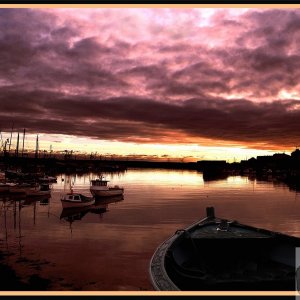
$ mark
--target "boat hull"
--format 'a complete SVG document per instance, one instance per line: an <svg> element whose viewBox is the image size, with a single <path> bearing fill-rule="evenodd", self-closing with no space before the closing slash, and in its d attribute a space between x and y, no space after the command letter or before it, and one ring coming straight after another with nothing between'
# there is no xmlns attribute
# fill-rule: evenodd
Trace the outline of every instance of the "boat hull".
<svg viewBox="0 0 300 300"><path fill-rule="evenodd" d="M110 188L106 190L100 189L95 189L91 188L90 190L91 194L95 197L107 197L123 195L124 191L122 188Z"/></svg>
<svg viewBox="0 0 300 300"><path fill-rule="evenodd" d="M295 291L295 249L300 246L300 239L278 233L241 224L237 222L220 219L213 217L208 217L184 229L177 232L157 248L150 262L150 276L153 287L157 290L169 291L188 290L242 290L246 291L261 290L290 290Z"/></svg>
<svg viewBox="0 0 300 300"><path fill-rule="evenodd" d="M26 188L14 187L9 187L9 193L14 194L26 194L26 190L27 190Z"/></svg>
<svg viewBox="0 0 300 300"><path fill-rule="evenodd" d="M46 196L50 195L51 193L50 189L49 191L32 190L31 190L27 190L26 192L25 190L26 196L31 197Z"/></svg>
<svg viewBox="0 0 300 300"><path fill-rule="evenodd" d="M62 207L65 208L71 208L82 207L86 207L94 204L95 203L95 199L93 199L89 201L79 202L75 202L62 199L61 198Z"/></svg>

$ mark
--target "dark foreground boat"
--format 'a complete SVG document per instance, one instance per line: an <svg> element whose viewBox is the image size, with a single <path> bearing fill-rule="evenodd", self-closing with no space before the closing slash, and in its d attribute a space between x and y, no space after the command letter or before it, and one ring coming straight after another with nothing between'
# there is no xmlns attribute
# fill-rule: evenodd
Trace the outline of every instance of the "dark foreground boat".
<svg viewBox="0 0 300 300"><path fill-rule="evenodd" d="M169 291L183 290L198 291L230 291L295 291L296 247L300 247L300 238L294 237L271 231L241 224L236 221L216 218L213 207L208 207L206 218L183 230L179 230L171 237L159 246L151 259L150 268L150 275L153 286L156 290Z"/></svg>

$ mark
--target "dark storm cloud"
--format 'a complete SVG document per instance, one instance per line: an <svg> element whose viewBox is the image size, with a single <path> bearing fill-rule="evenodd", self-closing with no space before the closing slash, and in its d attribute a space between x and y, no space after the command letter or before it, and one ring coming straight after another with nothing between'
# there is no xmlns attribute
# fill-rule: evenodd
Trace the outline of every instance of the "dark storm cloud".
<svg viewBox="0 0 300 300"><path fill-rule="evenodd" d="M54 9L45 10L31 9L0 9L0 111L2 131L8 130L13 121L21 127L36 132L71 134L109 140L170 143L190 140L196 142L202 138L248 143L294 146L299 137L299 115L298 100L281 100L282 94L298 95L300 70L300 11L296 9L290 10L253 10L239 16L232 17L224 10L215 14L208 25L201 25L200 10L180 10L177 18L174 10L142 10L140 15L133 10L100 10L91 12Z"/></svg>
<svg viewBox="0 0 300 300"><path fill-rule="evenodd" d="M4 111L13 111L15 123L23 126L34 132L39 132L42 127L44 133L56 133L63 129L64 134L83 136L89 136L94 138L125 141L134 141L153 142L169 132L174 131L179 133L177 139L173 137L173 142L180 142L184 136L201 137L223 140L229 140L247 142L262 142L272 145L279 145L283 143L288 146L295 146L295 140L300 139L300 111L296 108L300 105L298 101L278 101L270 103L254 103L250 101L242 100L231 101L219 99L192 99L182 102L164 103L149 99L122 97L103 100L78 96L70 98L55 93L37 92L26 94L10 91L0 96L0 105L2 125L2 130L9 130L11 115L7 115ZM24 99L31 99L30 103L24 107ZM33 113L36 118L31 118ZM5 99L11 99L8 103Z"/></svg>

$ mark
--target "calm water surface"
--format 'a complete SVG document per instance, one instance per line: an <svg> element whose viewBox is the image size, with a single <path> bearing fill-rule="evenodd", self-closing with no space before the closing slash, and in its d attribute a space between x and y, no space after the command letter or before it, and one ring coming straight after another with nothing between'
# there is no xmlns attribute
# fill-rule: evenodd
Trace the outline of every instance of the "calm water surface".
<svg viewBox="0 0 300 300"><path fill-rule="evenodd" d="M237 176L217 181L204 182L202 174L194 171L154 170L129 170L124 174L105 175L112 185L118 184L125 188L124 199L116 198L95 205L92 209L85 209L68 214L62 210L60 198L63 193L68 191L70 181L74 186L74 190L89 195L89 179L96 178L95 174L67 176L63 174L59 176L57 183L53 184L51 197L46 205L39 201L11 201L5 197L0 198L1 218L0 250L7 254L6 262L15 269L18 275L25 281L34 274L51 280L50 290L96 290L101 291L152 290L148 274L149 262L157 246L177 230L183 228L205 216L205 207L214 205L217 216L232 219L236 219L243 223L278 231L300 237L300 196L283 184L250 180L246 177Z"/></svg>

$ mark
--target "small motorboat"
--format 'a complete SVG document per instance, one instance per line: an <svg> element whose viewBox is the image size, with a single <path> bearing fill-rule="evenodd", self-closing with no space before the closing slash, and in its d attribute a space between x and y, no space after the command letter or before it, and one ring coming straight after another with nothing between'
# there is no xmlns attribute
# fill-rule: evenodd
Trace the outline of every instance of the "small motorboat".
<svg viewBox="0 0 300 300"><path fill-rule="evenodd" d="M11 182L6 184L9 186L9 193L12 194L24 194L31 189L35 188L35 184L27 183L15 183Z"/></svg>
<svg viewBox="0 0 300 300"><path fill-rule="evenodd" d="M239 291L295 291L296 247L300 247L300 238L287 235L280 233L241 224L236 221L232 221L215 217L213 207L207 207L207 217L182 230L177 230L174 235L161 244L154 253L150 263L150 276L154 289L164 291L206 291L224 291L228 290Z"/></svg>
<svg viewBox="0 0 300 300"><path fill-rule="evenodd" d="M113 187L108 186L107 183L109 182L108 180L104 180L103 177L98 178L100 179L91 180L90 192L91 192L93 196L98 197L105 197L114 196L123 195L125 189L116 185Z"/></svg>
<svg viewBox="0 0 300 300"><path fill-rule="evenodd" d="M95 203L95 199L93 197L89 197L81 194L79 193L75 193L71 192L66 194L61 198L61 201L63 208L67 208L82 207L89 206Z"/></svg>

